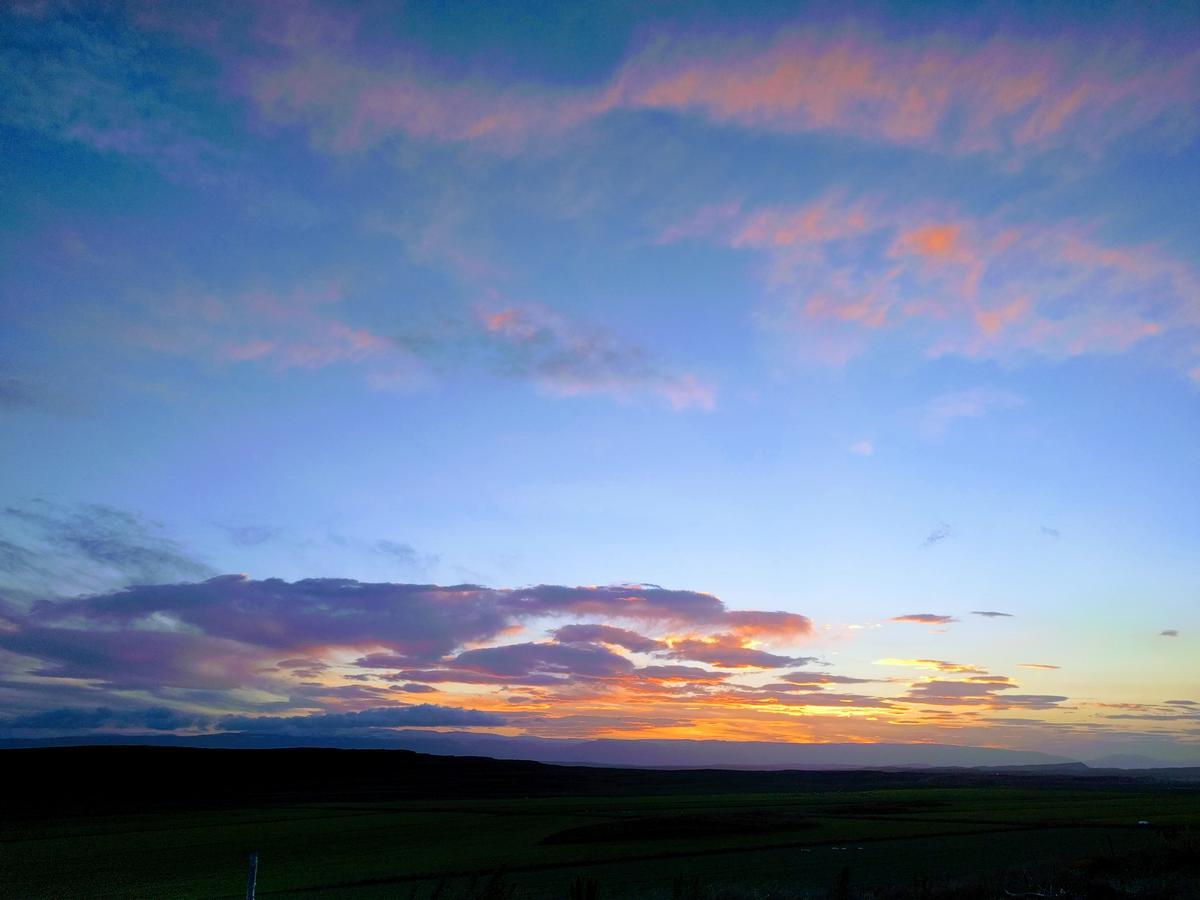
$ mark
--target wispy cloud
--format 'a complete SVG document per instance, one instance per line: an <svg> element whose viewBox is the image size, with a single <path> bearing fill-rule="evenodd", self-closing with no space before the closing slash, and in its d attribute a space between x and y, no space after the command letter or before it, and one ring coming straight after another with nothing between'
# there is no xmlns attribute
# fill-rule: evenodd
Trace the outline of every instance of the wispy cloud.
<svg viewBox="0 0 1200 900"><path fill-rule="evenodd" d="M277 526L257 525L218 525L234 546L245 547L258 546L276 539L283 533L283 529Z"/></svg>
<svg viewBox="0 0 1200 900"><path fill-rule="evenodd" d="M97 20L98 9L75 9L66 14L22 15L19 7L10 6L2 13L6 39L0 49L0 77L9 88L0 99L0 120L11 127L33 131L61 141L80 144L102 153L136 158L151 165L170 178L209 185L224 180L232 157L229 151L211 138L196 108L203 105L203 95L183 89L178 73L164 66L161 58L148 48L145 36L125 23Z"/></svg>
<svg viewBox="0 0 1200 900"><path fill-rule="evenodd" d="M374 551L406 569L424 571L438 564L440 557L434 554L421 553L409 544L386 539L379 539L371 546Z"/></svg>
<svg viewBox="0 0 1200 900"><path fill-rule="evenodd" d="M1012 617L1014 614L996 611L972 611L972 615L990 618L1008 617Z"/></svg>
<svg viewBox="0 0 1200 900"><path fill-rule="evenodd" d="M877 141L955 153L1018 156L1063 147L1095 153L1111 142L1132 135L1176 140L1195 131L1200 54L1183 42L1167 50L1165 60L1128 37L1111 53L1098 52L1084 40L1032 41L999 34L984 42L959 42L945 33L936 38L904 38L848 26L819 29L785 28L765 40L726 41L722 47L709 40L658 43L626 65L615 80L616 104L700 115L718 123L786 133L831 132Z"/></svg>
<svg viewBox="0 0 1200 900"><path fill-rule="evenodd" d="M943 660L920 658L886 658L875 661L875 665L910 667L932 669L941 672L977 674L986 674L985 670L975 665L955 663Z"/></svg>
<svg viewBox="0 0 1200 900"><path fill-rule="evenodd" d="M957 356L1018 362L1032 358L1063 359L1080 355L1124 353L1152 343L1162 349L1161 360L1186 375L1196 364L1194 340L1200 328L1200 276L1193 267L1157 245L1123 245L1099 238L1097 227L1071 222L1034 223L1000 215L973 217L953 210L894 206L880 200L829 195L801 207L746 210L731 206L723 216L698 217L689 228L674 228L676 239L704 239L763 258L767 301L758 318L762 327L791 341L804 360L841 365L883 341L899 342L929 357ZM1020 398L994 389L978 388L931 413L930 426L936 431L949 421L1020 403Z"/></svg>
<svg viewBox="0 0 1200 900"><path fill-rule="evenodd" d="M157 296L142 305L123 328L127 342L161 353L201 358L223 365L256 365L281 373L291 370L316 370L337 365L360 365L379 375L406 371L416 381L420 364L395 341L363 325L352 323L344 310L339 310L350 289L337 280L287 289L262 286L234 292L178 290L169 296Z"/></svg>
<svg viewBox="0 0 1200 900"><path fill-rule="evenodd" d="M953 422L962 419L980 419L995 411L1014 408L1023 404L1023 399L1012 392L989 388L973 388L949 392L938 396L928 403L923 413L922 427L926 434L933 437L942 437Z"/></svg>
<svg viewBox="0 0 1200 900"><path fill-rule="evenodd" d="M0 574L10 583L64 592L99 589L134 582L149 583L178 578L198 579L212 576L213 570L167 534L161 525L129 511L102 504L62 505L43 500L10 505L0 510L0 530L6 537L0 550Z"/></svg>
<svg viewBox="0 0 1200 900"><path fill-rule="evenodd" d="M1052 709L1066 701L1068 697L1057 695L1030 695L1005 693L1019 687L1016 683L1002 677L979 676L963 680L946 680L934 679L913 684L902 698L910 702L940 706L979 706L991 709Z"/></svg>
<svg viewBox="0 0 1200 900"><path fill-rule="evenodd" d="M42 394L35 385L27 379L10 376L0 376L0 411L7 409L13 410L35 408L41 405L43 401Z"/></svg>
<svg viewBox="0 0 1200 900"><path fill-rule="evenodd" d="M947 539L953 535L953 530L949 524L942 522L930 531L922 543L921 547L929 547L939 543Z"/></svg>
<svg viewBox="0 0 1200 900"><path fill-rule="evenodd" d="M716 390L708 380L686 369L669 364L652 351L610 329L533 303L479 306L443 315L436 330L395 336L363 312L353 278L339 275L309 278L288 286L264 284L223 291L191 287L162 292L139 291L128 304L96 311L127 344L155 353L204 361L219 372L248 367L282 376L336 368L359 372L367 386L380 390L416 390L448 372L488 370L497 377L527 381L554 397L603 397L627 403L653 398L675 410L712 410L716 403Z"/></svg>
<svg viewBox="0 0 1200 900"><path fill-rule="evenodd" d="M542 307L525 305L478 310L477 318L483 332L501 354L497 370L504 374L529 378L552 394L569 396L595 394L627 399L643 393L658 397L676 410L692 408L711 410L715 403L714 389L692 373L669 371L639 346L624 342L598 328L584 326Z"/></svg>
<svg viewBox="0 0 1200 900"><path fill-rule="evenodd" d="M894 34L847 22L814 28L795 25L765 31L735 26L723 29L719 44L710 33L651 31L609 78L589 86L573 87L468 74L449 77L421 47L397 40L388 52L371 52L363 38L379 34L364 11L339 14L329 8L299 6L261 16L253 37L266 46L240 57L223 51L235 83L265 120L305 128L319 147L336 152L358 151L400 137L443 142L475 142L513 151L619 111L666 112L729 127L789 134L826 133L938 152L1016 159L1065 148L1095 156L1120 139L1176 145L1196 133L1198 53L1183 40L1151 51L1135 34L1034 40L1001 32L982 42L950 30L928 37ZM153 23L187 35L187 23L160 19ZM208 33L199 43L220 46Z"/></svg>
<svg viewBox="0 0 1200 900"><path fill-rule="evenodd" d="M107 707L80 708L76 707L60 707L23 715L0 719L0 734L45 733L55 734L102 729L127 729L137 731L173 731L186 728L206 727L210 722L210 717L204 714L190 713L165 707L148 707L118 710Z"/></svg>
<svg viewBox="0 0 1200 900"><path fill-rule="evenodd" d="M927 613L913 613L892 617L889 621L928 624L947 624L959 621L958 619L950 615L946 615Z"/></svg>
<svg viewBox="0 0 1200 900"><path fill-rule="evenodd" d="M258 733L287 734L321 733L325 734L352 733L370 729L421 727L452 727L494 726L506 724L506 719L498 714L468 709L430 704L396 705L338 713L317 713L300 716L227 716L215 721L218 730L247 731Z"/></svg>

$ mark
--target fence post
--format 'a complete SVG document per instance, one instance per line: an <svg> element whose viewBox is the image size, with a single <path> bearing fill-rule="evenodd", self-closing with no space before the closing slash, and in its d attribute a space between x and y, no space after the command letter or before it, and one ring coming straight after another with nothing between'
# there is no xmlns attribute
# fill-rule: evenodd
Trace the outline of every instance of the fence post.
<svg viewBox="0 0 1200 900"><path fill-rule="evenodd" d="M249 866L246 885L246 900L255 900L256 880L258 860L258 853L251 853L249 857Z"/></svg>

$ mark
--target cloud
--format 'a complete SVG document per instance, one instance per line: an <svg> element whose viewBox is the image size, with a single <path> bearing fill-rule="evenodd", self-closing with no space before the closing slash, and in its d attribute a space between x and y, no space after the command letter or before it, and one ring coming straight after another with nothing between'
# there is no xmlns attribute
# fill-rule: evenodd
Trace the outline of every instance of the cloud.
<svg viewBox="0 0 1200 900"><path fill-rule="evenodd" d="M1038 663L1020 663L1018 667L1039 670L1056 670L1062 667L1057 665Z"/></svg>
<svg viewBox="0 0 1200 900"><path fill-rule="evenodd" d="M1042 535L1051 538L1057 539L1061 537L1061 533L1059 529L1042 525L1039 530Z"/></svg>
<svg viewBox="0 0 1200 900"><path fill-rule="evenodd" d="M19 576L40 571L43 560L39 554L23 546L0 538L0 573Z"/></svg>
<svg viewBox="0 0 1200 900"><path fill-rule="evenodd" d="M849 452L855 455L866 457L874 454L874 443L870 440L860 440L850 445Z"/></svg>
<svg viewBox="0 0 1200 900"><path fill-rule="evenodd" d="M914 659L902 658L886 658L875 661L874 665L901 666L934 669L941 672L980 674L986 674L985 670L975 665L954 663L942 660L918 658Z"/></svg>
<svg viewBox="0 0 1200 900"><path fill-rule="evenodd" d="M941 523L930 532L922 543L921 547L928 547L945 540L954 533L950 525L946 523Z"/></svg>
<svg viewBox="0 0 1200 900"><path fill-rule="evenodd" d="M298 7L252 18L249 35L214 35L184 15L143 17L144 23L173 31L221 56L230 71L225 79L244 94L263 121L302 129L319 149L348 154L402 138L445 143L471 142L512 154L617 112L647 112L699 119L720 127L793 135L823 133L941 153L1015 159L1058 150L1095 156L1117 141L1179 145L1196 133L1198 52L1183 40L1147 42L1135 28L1104 36L1077 28L1035 39L1000 29L983 40L949 23L929 36L846 20L815 26L792 23L766 30L722 23L719 42L711 30L646 29L643 42L605 80L574 87L486 73L463 59L448 78L445 63L411 40L380 41L385 32L364 9L338 14L329 9Z"/></svg>
<svg viewBox="0 0 1200 900"><path fill-rule="evenodd" d="M442 366L471 370L486 366L494 376L530 382L552 397L597 396L625 402L651 397L677 410L711 410L715 404L715 388L698 374L667 364L640 344L593 323L578 320L547 307L533 303L479 306L468 312L446 314L430 332L396 336L354 312L354 283L342 274L322 279L314 276L294 287L257 284L234 291L165 289L136 299L116 312L106 309L98 314L114 320L128 344L157 353L202 360L222 368L254 367L280 374L340 367L359 370L368 386L381 390L417 387L431 380ZM491 285L471 291L496 294Z"/></svg>
<svg viewBox="0 0 1200 900"><path fill-rule="evenodd" d="M1007 617L1013 617L1013 614L996 611L972 611L972 615L990 618Z"/></svg>
<svg viewBox="0 0 1200 900"><path fill-rule="evenodd" d="M952 31L926 38L882 33L844 24L840 27L778 29L765 39L755 39L658 43L625 66L616 79L620 104L699 115L718 123L785 133L826 132L950 153L1019 156L1066 147L1093 153L1113 141L1130 136L1162 138L1195 131L1200 54L1186 44L1158 45L1165 59L1125 34L1122 49L1101 54L1085 39L1036 41L999 33L984 41L956 39Z"/></svg>
<svg viewBox="0 0 1200 900"><path fill-rule="evenodd" d="M69 15L13 16L3 15L8 40L0 48L0 78L9 88L0 99L0 120L7 126L34 132L59 141L85 146L99 153L126 156L146 162L168 178L211 186L221 180L220 171L230 163L231 155L207 135L195 110L203 105L202 98L179 87L188 80L177 78L163 66L163 57L148 46L144 36L115 21L99 22L96 10L74 10Z"/></svg>
<svg viewBox="0 0 1200 900"><path fill-rule="evenodd" d="M0 649L36 660L30 674L45 678L83 680L115 689L202 688L228 690L255 683L261 655L252 648L233 640L188 632L139 628L116 630L96 628L47 628L19 620L17 627L7 630L0 629Z"/></svg>
<svg viewBox="0 0 1200 900"><path fill-rule="evenodd" d="M775 666L801 661L748 647L740 633L790 638L808 628L808 619L797 614L729 610L713 595L637 585L598 587L535 586L515 589L360 582L348 579L256 580L241 576L222 576L195 583L132 585L117 591L35 603L27 614L16 614L0 632L0 648L27 660L28 672L44 679L77 679L112 690L228 690L249 686L278 690L280 685L326 677L330 659L346 652L366 653L353 664L361 669L393 669L392 679L415 683L522 684L556 685L575 679L630 677L635 665L600 642L662 653L667 645L617 625L577 624L559 627L558 642L484 646L529 621L569 617L594 617L656 629L679 628L716 637L671 644L670 658L720 659L733 666Z"/></svg>
<svg viewBox="0 0 1200 900"><path fill-rule="evenodd" d="M634 632L612 626L593 624L575 624L561 627L552 632L556 640L563 643L600 643L616 645L631 651L643 653L666 649L667 645L661 641L645 637Z"/></svg>
<svg viewBox="0 0 1200 900"><path fill-rule="evenodd" d="M921 704L942 705L981 705L993 709L1025 708L1032 709L1051 709L1069 698L1053 695L1020 695L1008 694L1001 696L1000 692L1009 691L1019 686L1000 676L978 676L965 680L943 680L935 679L911 685L907 693L898 699Z"/></svg>
<svg viewBox="0 0 1200 900"><path fill-rule="evenodd" d="M516 684L527 687L532 686L543 686L548 687L569 685L573 680L572 673L565 668L557 672L533 673L518 675L505 675L481 672L471 669L445 666L419 669L404 669L393 673L390 677L403 679L420 684L456 684L505 687ZM387 668L373 665L373 659L369 656L359 660L358 664L368 668Z"/></svg>
<svg viewBox="0 0 1200 900"><path fill-rule="evenodd" d="M1180 633L1177 629L1166 629L1159 632L1159 636L1170 637L1178 637Z"/></svg>
<svg viewBox="0 0 1200 900"><path fill-rule="evenodd" d="M600 329L575 323L550 310L532 305L511 306L478 310L477 317L481 330L498 354L497 371L506 375L529 378L551 394L565 396L598 394L625 400L644 393L657 397L676 410L693 408L710 411L716 403L713 388L691 373L668 371L639 346L621 341Z"/></svg>
<svg viewBox="0 0 1200 900"><path fill-rule="evenodd" d="M164 533L162 526L131 512L102 504L85 504L67 507L42 500L35 500L24 504L4 507L0 523L16 540L3 542L7 550L3 555L9 574L17 574L16 570L50 572L62 583L80 583L94 586L105 581L148 583L179 578L200 578L212 576L213 570Z"/></svg>
<svg viewBox="0 0 1200 900"><path fill-rule="evenodd" d="M262 283L236 291L173 290L149 296L125 314L127 320L122 327L125 340L133 346L163 354L202 359L220 366L258 366L278 373L319 370L333 366L362 366L373 377L416 380L421 377L419 361L394 340L350 319L342 309L351 287L340 278L311 278L301 285L285 289Z"/></svg>
<svg viewBox="0 0 1200 900"><path fill-rule="evenodd" d="M437 555L420 553L411 545L386 539L381 539L374 542L372 549L377 553L386 557L404 567L417 570L425 570L438 564L441 558Z"/></svg>
<svg viewBox="0 0 1200 900"><path fill-rule="evenodd" d="M203 727L209 724L210 716L189 713L165 707L152 707L136 710L116 710L106 707L83 708L77 707L61 707L0 720L0 734L19 732L44 732L55 733L109 729L144 731L171 731Z"/></svg>
<svg viewBox="0 0 1200 900"><path fill-rule="evenodd" d="M730 677L729 673L712 671L700 667L680 665L652 665L638 668L634 670L634 674L642 678L660 681L672 681L685 682L693 684L702 683L719 683Z"/></svg>
<svg viewBox="0 0 1200 900"><path fill-rule="evenodd" d="M756 319L761 328L806 361L841 366L873 347L903 350L929 358L956 357L1012 363L1125 353L1153 346L1159 350L1155 360L1185 375L1197 366L1195 337L1200 328L1200 275L1191 263L1154 244L1123 244L1104 239L1100 225L1076 221L1036 222L1003 213L975 216L951 209L829 194L797 207L734 208L721 217L695 216L689 226L673 226L665 231L677 240L702 240L760 258L765 294ZM1021 397L999 389L979 386L935 398L925 413L925 430L936 438L951 422L1021 405Z"/></svg>
<svg viewBox="0 0 1200 900"><path fill-rule="evenodd" d="M259 733L305 734L310 733L325 733L332 734L373 729L452 726L457 727L497 726L506 724L506 717L488 712L429 704L379 707L344 713L315 713L310 715L281 717L265 716L224 716L215 723L220 730Z"/></svg>
<svg viewBox="0 0 1200 900"><path fill-rule="evenodd" d="M451 668L510 678L541 675L601 678L627 675L633 671L635 665L627 659L598 644L578 643L565 644L553 643L523 643L476 649L464 651L450 661Z"/></svg>
<svg viewBox="0 0 1200 900"><path fill-rule="evenodd" d="M951 423L957 420L982 418L997 410L1011 409L1023 405L1023 399L1012 392L987 388L975 388L945 393L933 399L925 408L922 427L928 435L936 437L943 435Z"/></svg>
<svg viewBox="0 0 1200 900"><path fill-rule="evenodd" d="M769 684L761 687L740 686L723 689L715 694L716 698L741 704L760 704L771 707L859 709L876 710L893 708L893 702L886 698L862 695L813 690L801 685L785 684Z"/></svg>
<svg viewBox="0 0 1200 900"><path fill-rule="evenodd" d="M767 652L746 645L742 639L732 635L719 635L709 639L674 639L669 641L671 649L663 655L673 659L696 661L727 668L774 668L806 664L816 661L816 657L791 657Z"/></svg>
<svg viewBox="0 0 1200 900"><path fill-rule="evenodd" d="M805 616L795 613L776 611L738 611L729 611L722 621L732 634L742 639L763 638L777 640L791 639L808 635L811 631L811 621Z"/></svg>
<svg viewBox="0 0 1200 900"><path fill-rule="evenodd" d="M220 525L219 527L225 532L232 544L241 547L258 546L276 539L282 534L282 529L274 526L254 525Z"/></svg>
<svg viewBox="0 0 1200 900"><path fill-rule="evenodd" d="M290 654L327 646L383 646L419 656L440 655L465 641L481 639L498 633L509 620L498 597L483 589L468 587L442 589L432 586L384 583L370 584L343 579L311 579L290 583L275 579L259 581L231 574L192 584L135 585L118 592L38 605L33 613L40 620L59 620L77 616L108 627L134 628L137 621L156 616L184 624L209 636L238 642L247 646L280 650Z"/></svg>
<svg viewBox="0 0 1200 900"><path fill-rule="evenodd" d="M889 621L929 624L947 624L960 621L953 616L928 613L914 613L892 617Z"/></svg>
<svg viewBox="0 0 1200 900"><path fill-rule="evenodd" d="M779 676L782 681L798 685L852 684L873 683L877 679L868 679L822 673L808 672L793 672Z"/></svg>

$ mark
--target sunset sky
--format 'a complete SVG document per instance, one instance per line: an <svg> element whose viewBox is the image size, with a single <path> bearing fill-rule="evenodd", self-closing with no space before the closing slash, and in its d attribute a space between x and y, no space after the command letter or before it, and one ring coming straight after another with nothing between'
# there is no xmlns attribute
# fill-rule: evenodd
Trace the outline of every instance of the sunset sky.
<svg viewBox="0 0 1200 900"><path fill-rule="evenodd" d="M1196 4L437 3L100 3L15 0L0 15L0 736L239 730L380 735L395 727L464 728L530 736L932 742L1044 750L1083 759L1131 753L1200 765L1200 19Z"/></svg>

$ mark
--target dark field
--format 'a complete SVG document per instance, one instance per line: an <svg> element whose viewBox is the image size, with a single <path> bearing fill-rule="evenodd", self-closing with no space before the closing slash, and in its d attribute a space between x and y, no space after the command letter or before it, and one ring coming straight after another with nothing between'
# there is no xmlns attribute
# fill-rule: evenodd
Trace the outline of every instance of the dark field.
<svg viewBox="0 0 1200 900"><path fill-rule="evenodd" d="M6 797L0 815L0 895L7 897L243 897L248 852L260 853L258 896L383 898L675 898L1094 896L1200 897L1195 835L1200 826L1200 789L1131 778L973 772L670 772L546 766L532 763L424 756L403 751L266 750L236 751L106 747L4 751Z"/></svg>

